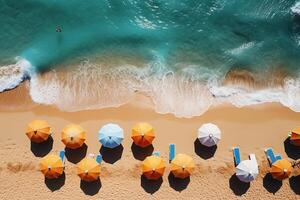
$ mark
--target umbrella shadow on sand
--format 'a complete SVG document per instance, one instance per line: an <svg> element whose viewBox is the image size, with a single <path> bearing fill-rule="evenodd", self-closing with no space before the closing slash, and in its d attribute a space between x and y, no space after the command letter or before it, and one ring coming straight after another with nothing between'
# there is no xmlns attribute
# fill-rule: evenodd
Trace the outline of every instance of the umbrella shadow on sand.
<svg viewBox="0 0 300 200"><path fill-rule="evenodd" d="M154 148L152 144L148 146L143 148L138 146L134 143L132 143L131 148L134 158L138 160L143 161L147 156L151 156L154 150Z"/></svg>
<svg viewBox="0 0 300 200"><path fill-rule="evenodd" d="M275 194L282 186L282 181L277 180L272 177L271 173L268 173L264 176L263 181L263 187L269 192Z"/></svg>
<svg viewBox="0 0 300 200"><path fill-rule="evenodd" d="M161 186L163 182L163 180L164 179L160 178L157 180L149 180L144 176L142 174L141 179L141 187L148 193L153 194L160 189Z"/></svg>
<svg viewBox="0 0 300 200"><path fill-rule="evenodd" d="M205 159L205 160L213 157L217 149L217 146L216 145L211 147L207 147L207 146L201 144L198 138L194 141L194 149L196 154L203 159Z"/></svg>
<svg viewBox="0 0 300 200"><path fill-rule="evenodd" d="M37 157L43 157L47 155L52 149L53 145L53 139L51 135L50 135L47 140L41 143L36 143L31 141L31 150L33 154Z"/></svg>
<svg viewBox="0 0 300 200"><path fill-rule="evenodd" d="M300 158L300 147L296 146L292 144L291 143L289 138L287 138L284 142L284 148L286 153L288 157L296 160Z"/></svg>
<svg viewBox="0 0 300 200"><path fill-rule="evenodd" d="M88 195L92 196L97 194L98 193L102 186L101 180L99 179L98 179L95 181L89 182L81 180L80 185L81 190L87 195Z"/></svg>
<svg viewBox="0 0 300 200"><path fill-rule="evenodd" d="M109 148L102 146L101 146L100 150L100 154L101 154L104 161L108 163L112 164L116 162L121 159L123 151L123 149L124 149L122 144L120 144L120 145L114 148Z"/></svg>
<svg viewBox="0 0 300 200"><path fill-rule="evenodd" d="M63 174L57 178L51 179L49 179L45 177L45 181L44 181L46 185L52 192L60 189L65 183L65 174L63 171Z"/></svg>
<svg viewBox="0 0 300 200"><path fill-rule="evenodd" d="M190 181L190 177L185 178L183 179L177 178L172 174L174 173L170 173L168 177L169 184L171 188L172 188L176 191L180 192L187 188L188 184L189 186Z"/></svg>
<svg viewBox="0 0 300 200"><path fill-rule="evenodd" d="M235 173L234 176L233 174L229 180L229 184L230 188L233 192L235 195L240 196L246 193L250 187L250 183L247 183L240 181L236 175Z"/></svg>
<svg viewBox="0 0 300 200"><path fill-rule="evenodd" d="M290 188L294 191L295 194L300 195L300 175L296 176L294 176L289 179Z"/></svg>
<svg viewBox="0 0 300 200"><path fill-rule="evenodd" d="M76 149L67 148L66 146L65 151L65 155L68 161L75 164L82 160L86 155L88 146L84 143L82 146Z"/></svg>

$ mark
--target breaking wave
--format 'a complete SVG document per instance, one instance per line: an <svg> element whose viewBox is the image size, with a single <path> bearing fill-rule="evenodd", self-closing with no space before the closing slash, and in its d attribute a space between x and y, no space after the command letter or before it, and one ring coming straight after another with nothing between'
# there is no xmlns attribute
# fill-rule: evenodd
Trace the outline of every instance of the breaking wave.
<svg viewBox="0 0 300 200"><path fill-rule="evenodd" d="M199 66L189 66L179 71L175 72L164 66L163 63L157 62L140 67L129 65L116 66L112 68L98 63L92 63L85 61L79 65L70 67L73 70L63 69L56 69L49 72L40 74L30 73L30 94L33 101L40 104L53 105L64 111L69 111L69 112L92 109L98 109L110 107L118 107L131 101L137 93L145 94L152 99L155 111L159 113L171 113L178 117L188 117L198 116L207 111L210 107L225 103L230 103L236 107L240 107L271 102L277 102L297 112L300 112L300 79L294 78L280 73L274 74L270 73L270 77L263 76L265 80L262 82L254 75L249 72L238 71L231 71L224 74L203 67L199 72ZM24 75L28 73L30 65L23 60L18 62L15 66L22 70L12 77L18 77L14 83L1 85L1 89L6 85L10 85L6 89L14 87L24 79Z"/></svg>

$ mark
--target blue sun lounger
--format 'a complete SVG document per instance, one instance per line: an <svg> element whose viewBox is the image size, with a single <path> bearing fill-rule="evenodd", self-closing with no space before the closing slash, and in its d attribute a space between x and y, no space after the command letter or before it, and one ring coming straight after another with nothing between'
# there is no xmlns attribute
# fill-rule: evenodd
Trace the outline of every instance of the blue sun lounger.
<svg viewBox="0 0 300 200"><path fill-rule="evenodd" d="M65 151L63 150L61 150L59 154L59 156L64 164L65 161Z"/></svg>
<svg viewBox="0 0 300 200"><path fill-rule="evenodd" d="M265 153L269 162L270 166L271 165L277 161L278 160L282 159L280 155L275 155L272 148L267 148L265 151Z"/></svg>
<svg viewBox="0 0 300 200"><path fill-rule="evenodd" d="M241 162L240 153L239 147L234 147L232 151L233 151L233 154L235 166L236 166Z"/></svg>
<svg viewBox="0 0 300 200"><path fill-rule="evenodd" d="M96 157L96 160L100 165L103 159L101 154L98 154Z"/></svg>
<svg viewBox="0 0 300 200"><path fill-rule="evenodd" d="M175 155L175 144L169 144L169 162L170 162L174 159Z"/></svg>

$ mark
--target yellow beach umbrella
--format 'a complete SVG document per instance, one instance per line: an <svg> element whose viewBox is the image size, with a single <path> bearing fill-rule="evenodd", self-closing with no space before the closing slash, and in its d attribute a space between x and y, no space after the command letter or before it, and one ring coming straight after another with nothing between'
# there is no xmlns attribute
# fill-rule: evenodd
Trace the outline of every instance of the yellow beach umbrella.
<svg viewBox="0 0 300 200"><path fill-rule="evenodd" d="M187 155L183 154L177 154L173 160L171 162L171 171L175 177L184 179L185 178L189 177L191 175L195 168L195 164L193 158Z"/></svg>
<svg viewBox="0 0 300 200"><path fill-rule="evenodd" d="M64 168L63 163L60 157L54 154L50 154L42 158L39 164L39 168L40 170L45 176L46 177L50 179L57 178L61 175L63 174Z"/></svg>
<svg viewBox="0 0 300 200"><path fill-rule="evenodd" d="M165 169L165 164L162 158L158 156L152 155L153 156L148 156L142 163L142 172L144 176L148 179L152 180L156 180L163 176Z"/></svg>
<svg viewBox="0 0 300 200"><path fill-rule="evenodd" d="M27 125L26 134L30 140L34 142L39 143L46 141L51 133L51 130L50 126L47 121L41 120L34 120Z"/></svg>
<svg viewBox="0 0 300 200"><path fill-rule="evenodd" d="M80 126L75 124L70 124L63 128L62 132L61 133L61 140L68 148L75 149L81 147L84 143L86 139L86 133L84 129Z"/></svg>
<svg viewBox="0 0 300 200"><path fill-rule="evenodd" d="M300 146L300 127L296 127L298 128L294 128L291 132L290 140L291 142L292 143L297 146Z"/></svg>
<svg viewBox="0 0 300 200"><path fill-rule="evenodd" d="M151 145L155 137L154 133L154 129L153 128L150 124L146 123L137 123L132 129L132 134L131 139L132 137L133 141L137 146L144 147Z"/></svg>
<svg viewBox="0 0 300 200"><path fill-rule="evenodd" d="M277 160L272 166L270 170L270 172L273 178L278 180L282 180L289 177L293 169L291 164L288 160L284 159L280 159L282 160Z"/></svg>
<svg viewBox="0 0 300 200"><path fill-rule="evenodd" d="M84 158L84 159L80 161L77 165L77 173L80 178L85 181L89 182L97 180L99 178L101 170L100 165L95 159L91 158Z"/></svg>

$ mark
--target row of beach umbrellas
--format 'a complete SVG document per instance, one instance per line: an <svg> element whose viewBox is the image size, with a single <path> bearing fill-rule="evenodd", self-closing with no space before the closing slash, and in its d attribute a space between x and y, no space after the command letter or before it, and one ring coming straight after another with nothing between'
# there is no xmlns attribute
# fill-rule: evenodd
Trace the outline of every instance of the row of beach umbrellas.
<svg viewBox="0 0 300 200"><path fill-rule="evenodd" d="M247 160L240 161L239 148L235 146L233 153L236 169L236 176L243 182L251 182L256 178L259 172L258 165L254 154L250 154ZM191 156L184 154L179 154L175 155L175 149L170 148L170 170L173 175L178 178L186 178L191 175L195 168L194 160ZM100 154L96 156L89 156L81 160L77 165L77 173L80 178L85 181L90 181L97 180L100 175L100 164L102 159ZM98 135L99 142L105 147L110 148L115 148L121 144L124 138L124 131L119 125L110 123L100 128ZM292 165L288 160L282 159L280 155L275 155L272 149L268 148L265 152L270 164L270 172L274 179L282 180L289 177L292 172ZM80 147L85 143L86 137L86 132L80 125L72 124L63 128L61 132L61 140L67 148L76 149ZM144 176L148 179L155 180L163 176L166 166L164 161L158 152L145 158L142 163L141 169ZM64 167L64 160L63 155L58 156L53 154L49 154L43 158L40 163L40 169L47 178L57 178L63 173ZM155 136L153 127L147 123L139 123L132 127L131 136L134 144L142 148L144 148L152 144ZM40 120L35 120L28 124L26 133L32 142L40 143L46 141L51 134L51 127L46 121ZM202 125L198 130L198 139L202 145L209 147L217 145L221 138L221 130L214 124L208 123ZM291 143L295 145L300 145L300 128L296 128L291 131L290 138Z"/></svg>
<svg viewBox="0 0 300 200"><path fill-rule="evenodd" d="M105 147L110 148L114 148L120 145L124 138L124 130L117 124L109 123L100 128L98 135L99 142ZM80 148L85 142L86 138L86 132L80 125L74 124L70 124L63 128L61 132L61 140L67 148L74 149ZM138 123L132 128L132 132L131 137L135 145L139 146L143 148L151 145L155 137L153 128L150 124L146 123ZM46 141L52 133L52 130L50 126L46 121L42 120L34 120L28 124L26 134L32 142L40 143ZM219 128L213 124L209 123L201 126L198 130L198 138L201 143L206 146L209 147L213 146L217 144L221 138L221 132Z"/></svg>

